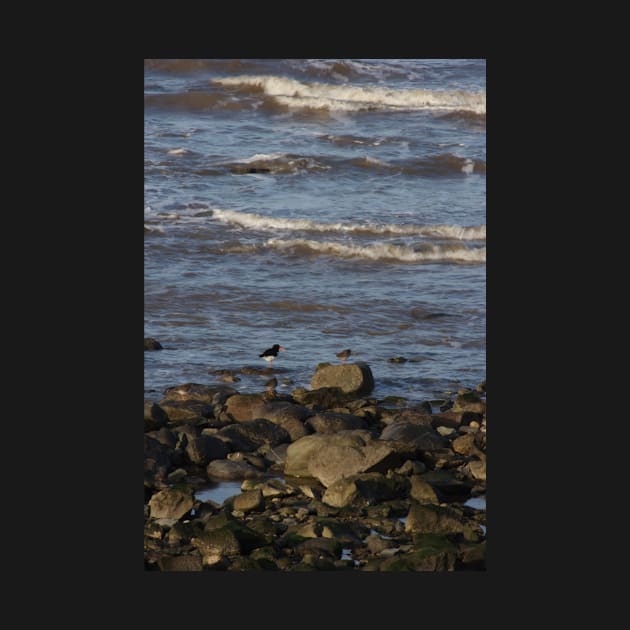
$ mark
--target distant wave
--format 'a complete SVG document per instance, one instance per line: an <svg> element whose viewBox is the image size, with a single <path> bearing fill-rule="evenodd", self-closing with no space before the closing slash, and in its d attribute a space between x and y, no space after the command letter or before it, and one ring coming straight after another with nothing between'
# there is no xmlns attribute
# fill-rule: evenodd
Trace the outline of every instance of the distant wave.
<svg viewBox="0 0 630 630"><path fill-rule="evenodd" d="M385 144L408 144L408 139L401 137L385 137L373 138L362 136L358 136L350 134L342 135L326 134L322 134L317 136L319 139L340 145L356 145L379 146Z"/></svg>
<svg viewBox="0 0 630 630"><path fill-rule="evenodd" d="M303 73L308 76L323 79L330 79L340 81L348 81L348 79L361 78L381 79L390 78L400 78L409 77L409 70L393 67L386 63L370 63L347 59L326 59L324 60L309 60L305 62L293 63L289 62L290 66L294 66L295 70Z"/></svg>
<svg viewBox="0 0 630 630"><path fill-rule="evenodd" d="M144 71L153 71L177 74L182 74L198 72L217 71L239 72L251 70L257 67L256 63L238 59L144 59Z"/></svg>
<svg viewBox="0 0 630 630"><path fill-rule="evenodd" d="M405 262L446 262L483 263L486 259L486 247L470 248L457 244L449 245L425 245L419 250L406 246L401 246L383 243L361 246L354 246L331 242L323 242L304 239L270 239L264 244L271 248L296 254L321 254L344 258L356 258L370 260L387 260Z"/></svg>
<svg viewBox="0 0 630 630"><path fill-rule="evenodd" d="M486 173L486 163L482 160L474 160L449 153L433 156L407 158L403 160L389 162L368 156L352 158L335 159L331 160L338 166L352 166L358 168L378 170L409 175L430 176L447 176L458 173L470 174L475 173Z"/></svg>
<svg viewBox="0 0 630 630"><path fill-rule="evenodd" d="M486 114L486 96L484 92L450 91L438 91L423 89L391 89L379 87L365 87L312 82L306 83L284 77L269 75L241 75L241 76L212 79L212 83L243 88L248 87L251 91L265 94L273 98L282 105L293 108L327 109L331 111L396 110L425 110L470 111L480 114Z"/></svg>
<svg viewBox="0 0 630 630"><path fill-rule="evenodd" d="M200 91L189 91L191 92L174 93L145 94L144 103L147 108L152 107L170 110L178 110L195 112L198 111L221 110L233 110L237 111L254 107L261 103L260 99L235 99L220 93L212 93Z"/></svg>
<svg viewBox="0 0 630 630"><path fill-rule="evenodd" d="M257 154L249 158L239 160L223 165L236 174L253 173L295 173L299 171L313 169L329 169L330 167L320 162L314 158L282 153L274 153L270 154Z"/></svg>
<svg viewBox="0 0 630 630"><path fill-rule="evenodd" d="M306 156L282 153L271 153L269 154L257 154L251 157L215 165L197 172L201 174L219 174L218 169L225 169L236 174L260 173L265 174L290 174L306 171L319 171L333 169L337 172L349 168L383 171L387 173L426 176L447 176L460 173L469 174L475 173L480 174L486 172L486 163L482 160L474 160L449 153L425 157L414 157L390 162L370 156L343 158L327 156Z"/></svg>
<svg viewBox="0 0 630 630"><path fill-rule="evenodd" d="M322 223L305 219L293 219L270 217L252 213L247 213L229 210L213 209L211 217L224 223L238 225L247 228L268 231L284 230L291 231L310 231L324 233L328 232L337 233L350 233L366 235L380 235L423 236L446 239L461 240L486 240L486 225L469 227L454 225L406 225L388 224Z"/></svg>

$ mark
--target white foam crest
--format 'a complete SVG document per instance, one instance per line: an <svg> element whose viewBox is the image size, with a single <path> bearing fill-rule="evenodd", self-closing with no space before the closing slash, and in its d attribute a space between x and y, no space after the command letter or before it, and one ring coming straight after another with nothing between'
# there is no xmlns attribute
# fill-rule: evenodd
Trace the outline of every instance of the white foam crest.
<svg viewBox="0 0 630 630"><path fill-rule="evenodd" d="M247 213L229 210L213 209L213 218L225 223L239 225L243 227L262 230L297 230L321 232L337 232L382 235L387 234L406 236L425 236L449 239L464 240L486 240L486 225L469 227L454 225L426 225L364 224L322 223L304 219L275 218L252 213Z"/></svg>
<svg viewBox="0 0 630 630"><path fill-rule="evenodd" d="M417 251L410 247L383 243L364 246L355 246L332 242L323 242L304 239L269 239L265 244L275 249L284 250L295 248L307 248L315 252L345 258L359 258L371 260L395 260L403 262L486 262L486 248L467 248L463 246L434 246L427 248L423 251Z"/></svg>
<svg viewBox="0 0 630 630"><path fill-rule="evenodd" d="M383 160L369 156L365 156L365 158L364 158L366 162L381 166L389 166L391 165L387 162Z"/></svg>
<svg viewBox="0 0 630 630"><path fill-rule="evenodd" d="M249 163L261 161L266 160L276 160L281 159L286 157L288 155L285 153L278 153L272 153L266 154L262 153L260 154L256 154L248 158L238 159L234 160L235 163Z"/></svg>
<svg viewBox="0 0 630 630"><path fill-rule="evenodd" d="M176 149L172 149L167 152L169 154L176 155L180 155L188 153L188 151L184 148L178 148Z"/></svg>
<svg viewBox="0 0 630 630"><path fill-rule="evenodd" d="M461 171L466 174L472 174L474 169L474 163L470 158L466 158L465 164L461 167Z"/></svg>
<svg viewBox="0 0 630 630"><path fill-rule="evenodd" d="M161 225L150 225L144 224L144 227L145 231L151 232L155 232L159 233L164 234L166 233L164 227Z"/></svg>
<svg viewBox="0 0 630 630"><path fill-rule="evenodd" d="M484 92L448 91L438 91L423 89L391 89L379 87L364 87L348 85L338 85L323 83L306 83L283 77L268 75L241 75L241 76L212 79L213 82L224 85L249 85L261 87L266 94L273 97L280 103L289 107L323 108L336 111L354 111L370 109L389 109L419 110L426 109L451 110L466 110L481 114L486 113L486 96Z"/></svg>

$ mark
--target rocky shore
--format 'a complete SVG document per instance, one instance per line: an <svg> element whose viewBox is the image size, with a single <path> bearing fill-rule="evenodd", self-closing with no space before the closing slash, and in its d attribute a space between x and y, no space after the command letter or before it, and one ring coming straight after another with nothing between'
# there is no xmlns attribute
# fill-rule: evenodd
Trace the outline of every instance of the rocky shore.
<svg viewBox="0 0 630 630"><path fill-rule="evenodd" d="M437 571L486 570L486 382L438 400L411 405L398 398L375 399L370 396L375 384L368 364L358 362L339 365L321 364L315 369L310 389L300 388L285 396L261 384L261 393L240 393L232 385L188 383L168 388L160 400L144 400L144 570L175 571L227 570L232 571ZM220 502L201 498L228 481L237 493ZM270 368L247 368L260 372L262 384L275 372Z"/></svg>

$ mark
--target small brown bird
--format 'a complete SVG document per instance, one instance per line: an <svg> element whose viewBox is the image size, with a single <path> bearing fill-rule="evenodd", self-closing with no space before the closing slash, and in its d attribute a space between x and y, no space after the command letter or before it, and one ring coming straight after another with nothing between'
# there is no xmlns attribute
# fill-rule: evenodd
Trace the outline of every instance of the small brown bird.
<svg viewBox="0 0 630 630"><path fill-rule="evenodd" d="M341 359L342 364L344 364L346 359L350 357L351 353L351 349L346 349L336 354L337 357Z"/></svg>
<svg viewBox="0 0 630 630"><path fill-rule="evenodd" d="M272 399L276 397L276 393L275 389L278 383L276 377L273 377L264 384L267 390L265 394L265 398Z"/></svg>

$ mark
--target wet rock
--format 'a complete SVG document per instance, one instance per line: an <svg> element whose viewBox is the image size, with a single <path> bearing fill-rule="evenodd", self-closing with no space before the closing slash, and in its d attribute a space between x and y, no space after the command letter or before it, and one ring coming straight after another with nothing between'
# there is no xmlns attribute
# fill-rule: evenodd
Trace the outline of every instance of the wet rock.
<svg viewBox="0 0 630 630"><path fill-rule="evenodd" d="M335 433L343 430L368 429L368 424L364 419L353 415L327 412L323 412L312 416L306 420L306 425L311 427L315 432L322 433Z"/></svg>
<svg viewBox="0 0 630 630"><path fill-rule="evenodd" d="M167 428L163 427L158 430L150 432L145 435L157 441L171 450L175 448L177 442L177 438L173 431Z"/></svg>
<svg viewBox="0 0 630 630"><path fill-rule="evenodd" d="M213 407L203 402L195 400L181 400L162 399L159 404L167 414L170 422L174 423L185 422L200 422L207 418L213 417Z"/></svg>
<svg viewBox="0 0 630 630"><path fill-rule="evenodd" d="M485 461L485 454L477 446L474 434L468 434L459 436L452 441L451 447L454 452L464 455L477 457Z"/></svg>
<svg viewBox="0 0 630 630"><path fill-rule="evenodd" d="M447 551L426 547L426 548L415 550L405 554L398 554L381 562L378 568L379 571L409 571L422 572L455 571L456 551Z"/></svg>
<svg viewBox="0 0 630 630"><path fill-rule="evenodd" d="M429 469L457 468L465 464L468 458L454 453L450 448L438 448L430 450L424 450L420 452L420 457Z"/></svg>
<svg viewBox="0 0 630 630"><path fill-rule="evenodd" d="M156 403L149 400L144 400L144 430L145 432L157 430L167 425L169 419L167 413Z"/></svg>
<svg viewBox="0 0 630 630"><path fill-rule="evenodd" d="M458 568L465 570L485 570L486 566L486 542L484 541L478 544L464 545L463 547L458 555Z"/></svg>
<svg viewBox="0 0 630 630"><path fill-rule="evenodd" d="M191 544L198 549L203 558L204 564L214 564L220 560L223 556L238 555L241 553L241 547L238 539L233 531L227 527L222 527L202 532L191 539Z"/></svg>
<svg viewBox="0 0 630 630"><path fill-rule="evenodd" d="M242 491L260 490L263 497L282 497L291 495L295 493L293 489L285 484L281 479L257 480L251 479L249 480L244 480L241 486Z"/></svg>
<svg viewBox="0 0 630 630"><path fill-rule="evenodd" d="M433 470L420 475L420 479L431 486L441 500L456 501L463 501L470 497L472 484L469 480L460 479L461 474L455 470Z"/></svg>
<svg viewBox="0 0 630 630"><path fill-rule="evenodd" d="M265 408L264 415L258 416L268 420L276 424L283 425L289 421L298 421L302 422L312 414L312 411L303 405L292 402L281 400L270 400Z"/></svg>
<svg viewBox="0 0 630 630"><path fill-rule="evenodd" d="M149 501L150 515L153 519L166 518L179 519L189 512L193 506L193 493L191 488L187 487L182 488L174 487L162 490L154 494Z"/></svg>
<svg viewBox="0 0 630 630"><path fill-rule="evenodd" d="M233 424L220 429L216 434L217 438L223 440L229 444L233 450L249 451L253 451L263 445L275 446L281 443L290 441L290 436L286 430L270 421L263 418L247 421L243 421L238 424Z"/></svg>
<svg viewBox="0 0 630 630"><path fill-rule="evenodd" d="M405 531L412 532L439 534L463 533L465 526L457 513L451 509L437 505L421 504L412 504L409 510L405 527Z"/></svg>
<svg viewBox="0 0 630 630"><path fill-rule="evenodd" d="M341 558L343 543L333 538L313 537L297 543L294 548L296 552L304 557L308 554L313 554L311 556L319 559L326 558L330 561Z"/></svg>
<svg viewBox="0 0 630 630"><path fill-rule="evenodd" d="M161 571L202 571L203 567L200 555L184 554L177 556L164 556L158 559L157 563Z"/></svg>
<svg viewBox="0 0 630 630"><path fill-rule="evenodd" d="M394 471L399 474L408 476L421 474L425 472L427 468L425 464L421 461L415 460L406 460L405 463Z"/></svg>
<svg viewBox="0 0 630 630"><path fill-rule="evenodd" d="M419 409L407 409L396 412L389 424L396 422L406 422L408 423L426 426L432 426L432 417L429 404L429 408L428 412L425 408Z"/></svg>
<svg viewBox="0 0 630 630"><path fill-rule="evenodd" d="M295 418L291 418L278 425L288 433L290 442L293 442L311 433L312 431L310 427L305 425L302 421Z"/></svg>
<svg viewBox="0 0 630 630"><path fill-rule="evenodd" d="M324 410L341 407L347 402L355 397L351 394L344 393L340 387L333 386L331 387L321 387L317 389L309 390L302 388L298 388L292 392L292 396L296 401L308 408L315 408Z"/></svg>
<svg viewBox="0 0 630 630"><path fill-rule="evenodd" d="M225 410L228 416L235 422L246 422L260 418L267 418L275 412L279 414L283 413L289 414L288 408L291 404L284 401L274 401L268 400L264 394L235 394L227 399L225 403ZM288 419L288 415L283 419Z"/></svg>
<svg viewBox="0 0 630 630"><path fill-rule="evenodd" d="M452 411L456 412L463 411L467 411L480 414L485 414L486 408L486 402L481 399L480 395L476 392L469 390L458 394L453 404Z"/></svg>
<svg viewBox="0 0 630 630"><path fill-rule="evenodd" d="M436 428L440 426L457 429L468 425L473 421L479 421L482 417L480 414L469 411L455 411L451 409L431 416L432 427Z"/></svg>
<svg viewBox="0 0 630 630"><path fill-rule="evenodd" d="M186 454L191 463L202 466L206 466L211 461L217 459L223 459L227 456L229 449L225 442L215 437L202 435L189 441L186 447Z"/></svg>
<svg viewBox="0 0 630 630"><path fill-rule="evenodd" d="M315 434L304 437L289 445L285 467L285 475L300 477L314 477L327 487L341 478L364 472L385 472L390 468L399 466L409 456L398 451L394 445L389 444L385 441L373 439L368 431L341 431L337 433L325 434Z"/></svg>
<svg viewBox="0 0 630 630"><path fill-rule="evenodd" d="M144 338L144 351L148 351L157 350L163 349L162 345L155 339L150 337L148 338Z"/></svg>
<svg viewBox="0 0 630 630"><path fill-rule="evenodd" d="M247 462L237 462L223 459L221 460L214 460L209 463L206 469L207 477L224 480L239 480L264 477L265 473L259 470Z"/></svg>
<svg viewBox="0 0 630 630"><path fill-rule="evenodd" d="M379 439L386 441L391 440L413 445L417 450L428 451L445 447L449 443L433 429L431 425L422 424L418 424L414 422L400 421L387 425L383 430Z"/></svg>
<svg viewBox="0 0 630 630"><path fill-rule="evenodd" d="M254 510L259 510L264 508L264 504L263 495L260 489L257 489L241 493L233 498L233 508L238 511L246 513L250 512Z"/></svg>
<svg viewBox="0 0 630 630"><path fill-rule="evenodd" d="M168 478L169 482L173 483L177 483L184 482L188 474L186 470L182 468L178 468L172 472L168 474L167 478Z"/></svg>
<svg viewBox="0 0 630 630"><path fill-rule="evenodd" d="M387 477L381 473L374 472L354 475L340 479L328 486L322 498L322 502L335 507L343 507L358 503L368 505L407 495L410 487L410 482L406 477L395 475Z"/></svg>
<svg viewBox="0 0 630 630"><path fill-rule="evenodd" d="M264 470L267 468L267 464L265 458L259 455L246 452L239 451L228 454L227 459L231 461L243 461L248 463L260 470Z"/></svg>
<svg viewBox="0 0 630 630"><path fill-rule="evenodd" d="M410 478L411 485L409 495L411 498L420 503L424 503L439 504L440 502L432 486L424 480L418 475L412 475Z"/></svg>
<svg viewBox="0 0 630 630"><path fill-rule="evenodd" d="M273 447L267 444L263 445L257 449L257 453L263 456L268 463L272 465L283 467L286 461L288 445L290 444L284 443Z"/></svg>
<svg viewBox="0 0 630 630"><path fill-rule="evenodd" d="M181 546L189 543L191 538L195 535L196 529L191 522L186 522L176 521L170 528L166 534L165 539L168 544L172 546Z"/></svg>
<svg viewBox="0 0 630 630"><path fill-rule="evenodd" d="M479 480L486 481L486 463L485 459L483 460L477 460L469 462L466 466L466 468L473 479Z"/></svg>
<svg viewBox="0 0 630 630"><path fill-rule="evenodd" d="M338 387L345 393L351 393L357 396L361 396L369 394L374 388L374 381L371 369L367 363L361 362L340 365L322 364L318 365L316 371L311 380L311 389L315 390L322 387Z"/></svg>
<svg viewBox="0 0 630 630"><path fill-rule="evenodd" d="M217 385L211 386L195 383L187 383L171 387L165 390L163 400L180 401L184 401L195 400L203 402L209 405L221 404L230 396L237 394L237 390L231 387L223 385Z"/></svg>
<svg viewBox="0 0 630 630"><path fill-rule="evenodd" d="M150 485L155 485L156 479L165 479L172 468L173 463L172 452L169 448L144 433L144 469L147 481L150 481Z"/></svg>

